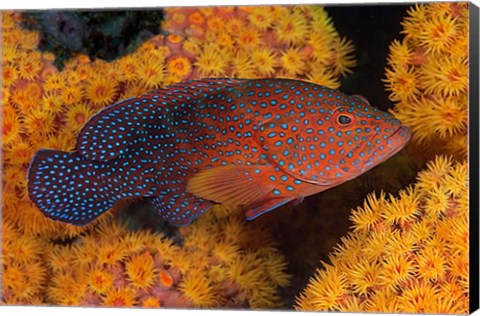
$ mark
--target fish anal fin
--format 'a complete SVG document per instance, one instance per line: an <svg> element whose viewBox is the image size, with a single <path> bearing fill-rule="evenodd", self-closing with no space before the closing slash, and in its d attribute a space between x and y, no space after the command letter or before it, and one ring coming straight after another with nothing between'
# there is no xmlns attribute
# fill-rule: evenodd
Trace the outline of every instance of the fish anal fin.
<svg viewBox="0 0 480 316"><path fill-rule="evenodd" d="M209 210L213 205L213 203L197 197L190 193L184 191L182 194L178 194L174 191L167 189L164 194L162 194L152 200L153 204L160 215L170 224L178 227L188 225L199 216Z"/></svg>
<svg viewBox="0 0 480 316"><path fill-rule="evenodd" d="M252 220L260 216L290 202L295 200L295 198L291 197L286 197L284 198L278 198L270 199L258 204L252 205L247 208L245 212L245 216L248 220Z"/></svg>
<svg viewBox="0 0 480 316"><path fill-rule="evenodd" d="M233 206L248 205L260 199L271 192L275 185L273 182L267 181L268 175L274 173L274 168L270 165L250 165L246 166L224 166L203 170L194 175L188 182L187 186L187 190L196 196L219 203Z"/></svg>

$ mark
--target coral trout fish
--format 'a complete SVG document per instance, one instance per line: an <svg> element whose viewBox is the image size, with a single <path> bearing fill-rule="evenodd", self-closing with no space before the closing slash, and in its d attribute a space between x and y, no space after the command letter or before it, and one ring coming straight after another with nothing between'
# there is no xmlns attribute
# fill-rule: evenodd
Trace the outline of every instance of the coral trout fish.
<svg viewBox="0 0 480 316"><path fill-rule="evenodd" d="M371 106L364 97L347 95L339 91L307 82L283 79L203 79L173 85L109 106L91 118L80 131L74 153L45 149L38 151L31 162L28 174L28 190L30 198L47 217L75 225L85 225L110 209L117 200L133 197L149 197L158 212L169 223L177 226L186 225L218 203L233 206L243 206L247 218L252 219L290 202L295 203L309 196L336 186L358 176L397 153L410 139L410 131L391 115Z"/></svg>

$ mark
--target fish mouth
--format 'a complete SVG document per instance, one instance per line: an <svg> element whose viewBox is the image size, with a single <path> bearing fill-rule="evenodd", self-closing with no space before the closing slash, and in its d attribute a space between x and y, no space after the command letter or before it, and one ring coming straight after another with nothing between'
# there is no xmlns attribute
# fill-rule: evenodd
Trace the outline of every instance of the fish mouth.
<svg viewBox="0 0 480 316"><path fill-rule="evenodd" d="M366 164L371 165L370 168L371 168L388 159L393 156L405 147L411 137L411 132L409 128L405 126L401 125L391 134L386 138L387 142L390 141L387 146L392 150L386 150L382 151L379 155L374 153L367 159Z"/></svg>
<svg viewBox="0 0 480 316"><path fill-rule="evenodd" d="M393 139L397 140L397 143L392 145L397 145L395 149L391 152L390 157L399 152L407 144L411 137L411 133L410 129L406 126L402 125L393 132L387 139L391 140Z"/></svg>
<svg viewBox="0 0 480 316"><path fill-rule="evenodd" d="M384 140L388 142L383 146L388 147L379 153L377 151L363 158L360 163L360 164L364 166L359 169L352 168L350 171L345 172L345 176L347 180L352 179L358 176L359 172L363 173L369 170L383 162L402 150L411 138L411 133L408 127L402 125L393 130L393 132ZM372 135L364 142L358 145L352 152L358 152L365 151L367 142L374 142L376 137L378 137L378 133Z"/></svg>
<svg viewBox="0 0 480 316"><path fill-rule="evenodd" d="M363 159L362 163L364 166L359 170L363 173L378 165L391 157L403 149L410 139L411 133L408 127L402 125L395 129L386 139L387 142L390 141L390 143L384 145L386 148L379 153L375 151L371 154ZM374 142L374 139L380 134L374 134L365 142L355 149L361 151L366 149L366 143L370 142Z"/></svg>

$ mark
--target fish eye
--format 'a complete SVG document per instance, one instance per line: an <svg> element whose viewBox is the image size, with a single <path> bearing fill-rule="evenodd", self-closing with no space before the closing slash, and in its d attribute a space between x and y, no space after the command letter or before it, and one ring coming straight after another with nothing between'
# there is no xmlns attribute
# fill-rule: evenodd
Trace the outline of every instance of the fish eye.
<svg viewBox="0 0 480 316"><path fill-rule="evenodd" d="M347 125L351 123L352 121L352 120L349 116L345 115L339 115L337 119L338 123L342 125Z"/></svg>

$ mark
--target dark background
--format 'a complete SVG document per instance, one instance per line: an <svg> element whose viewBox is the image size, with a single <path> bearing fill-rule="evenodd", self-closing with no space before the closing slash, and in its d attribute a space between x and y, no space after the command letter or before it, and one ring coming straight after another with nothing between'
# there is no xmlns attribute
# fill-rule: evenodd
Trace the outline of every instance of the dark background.
<svg viewBox="0 0 480 316"><path fill-rule="evenodd" d="M395 39L401 40L403 36L400 33L402 29L401 22L407 15L407 10L412 4L377 4L373 5L325 5L326 10L333 21L335 28L341 37L345 37L353 42L358 65L347 78L342 78L340 90L348 94L359 94L365 96L372 105L384 110L391 108L393 104L388 100L388 93L383 82L390 43Z"/></svg>

